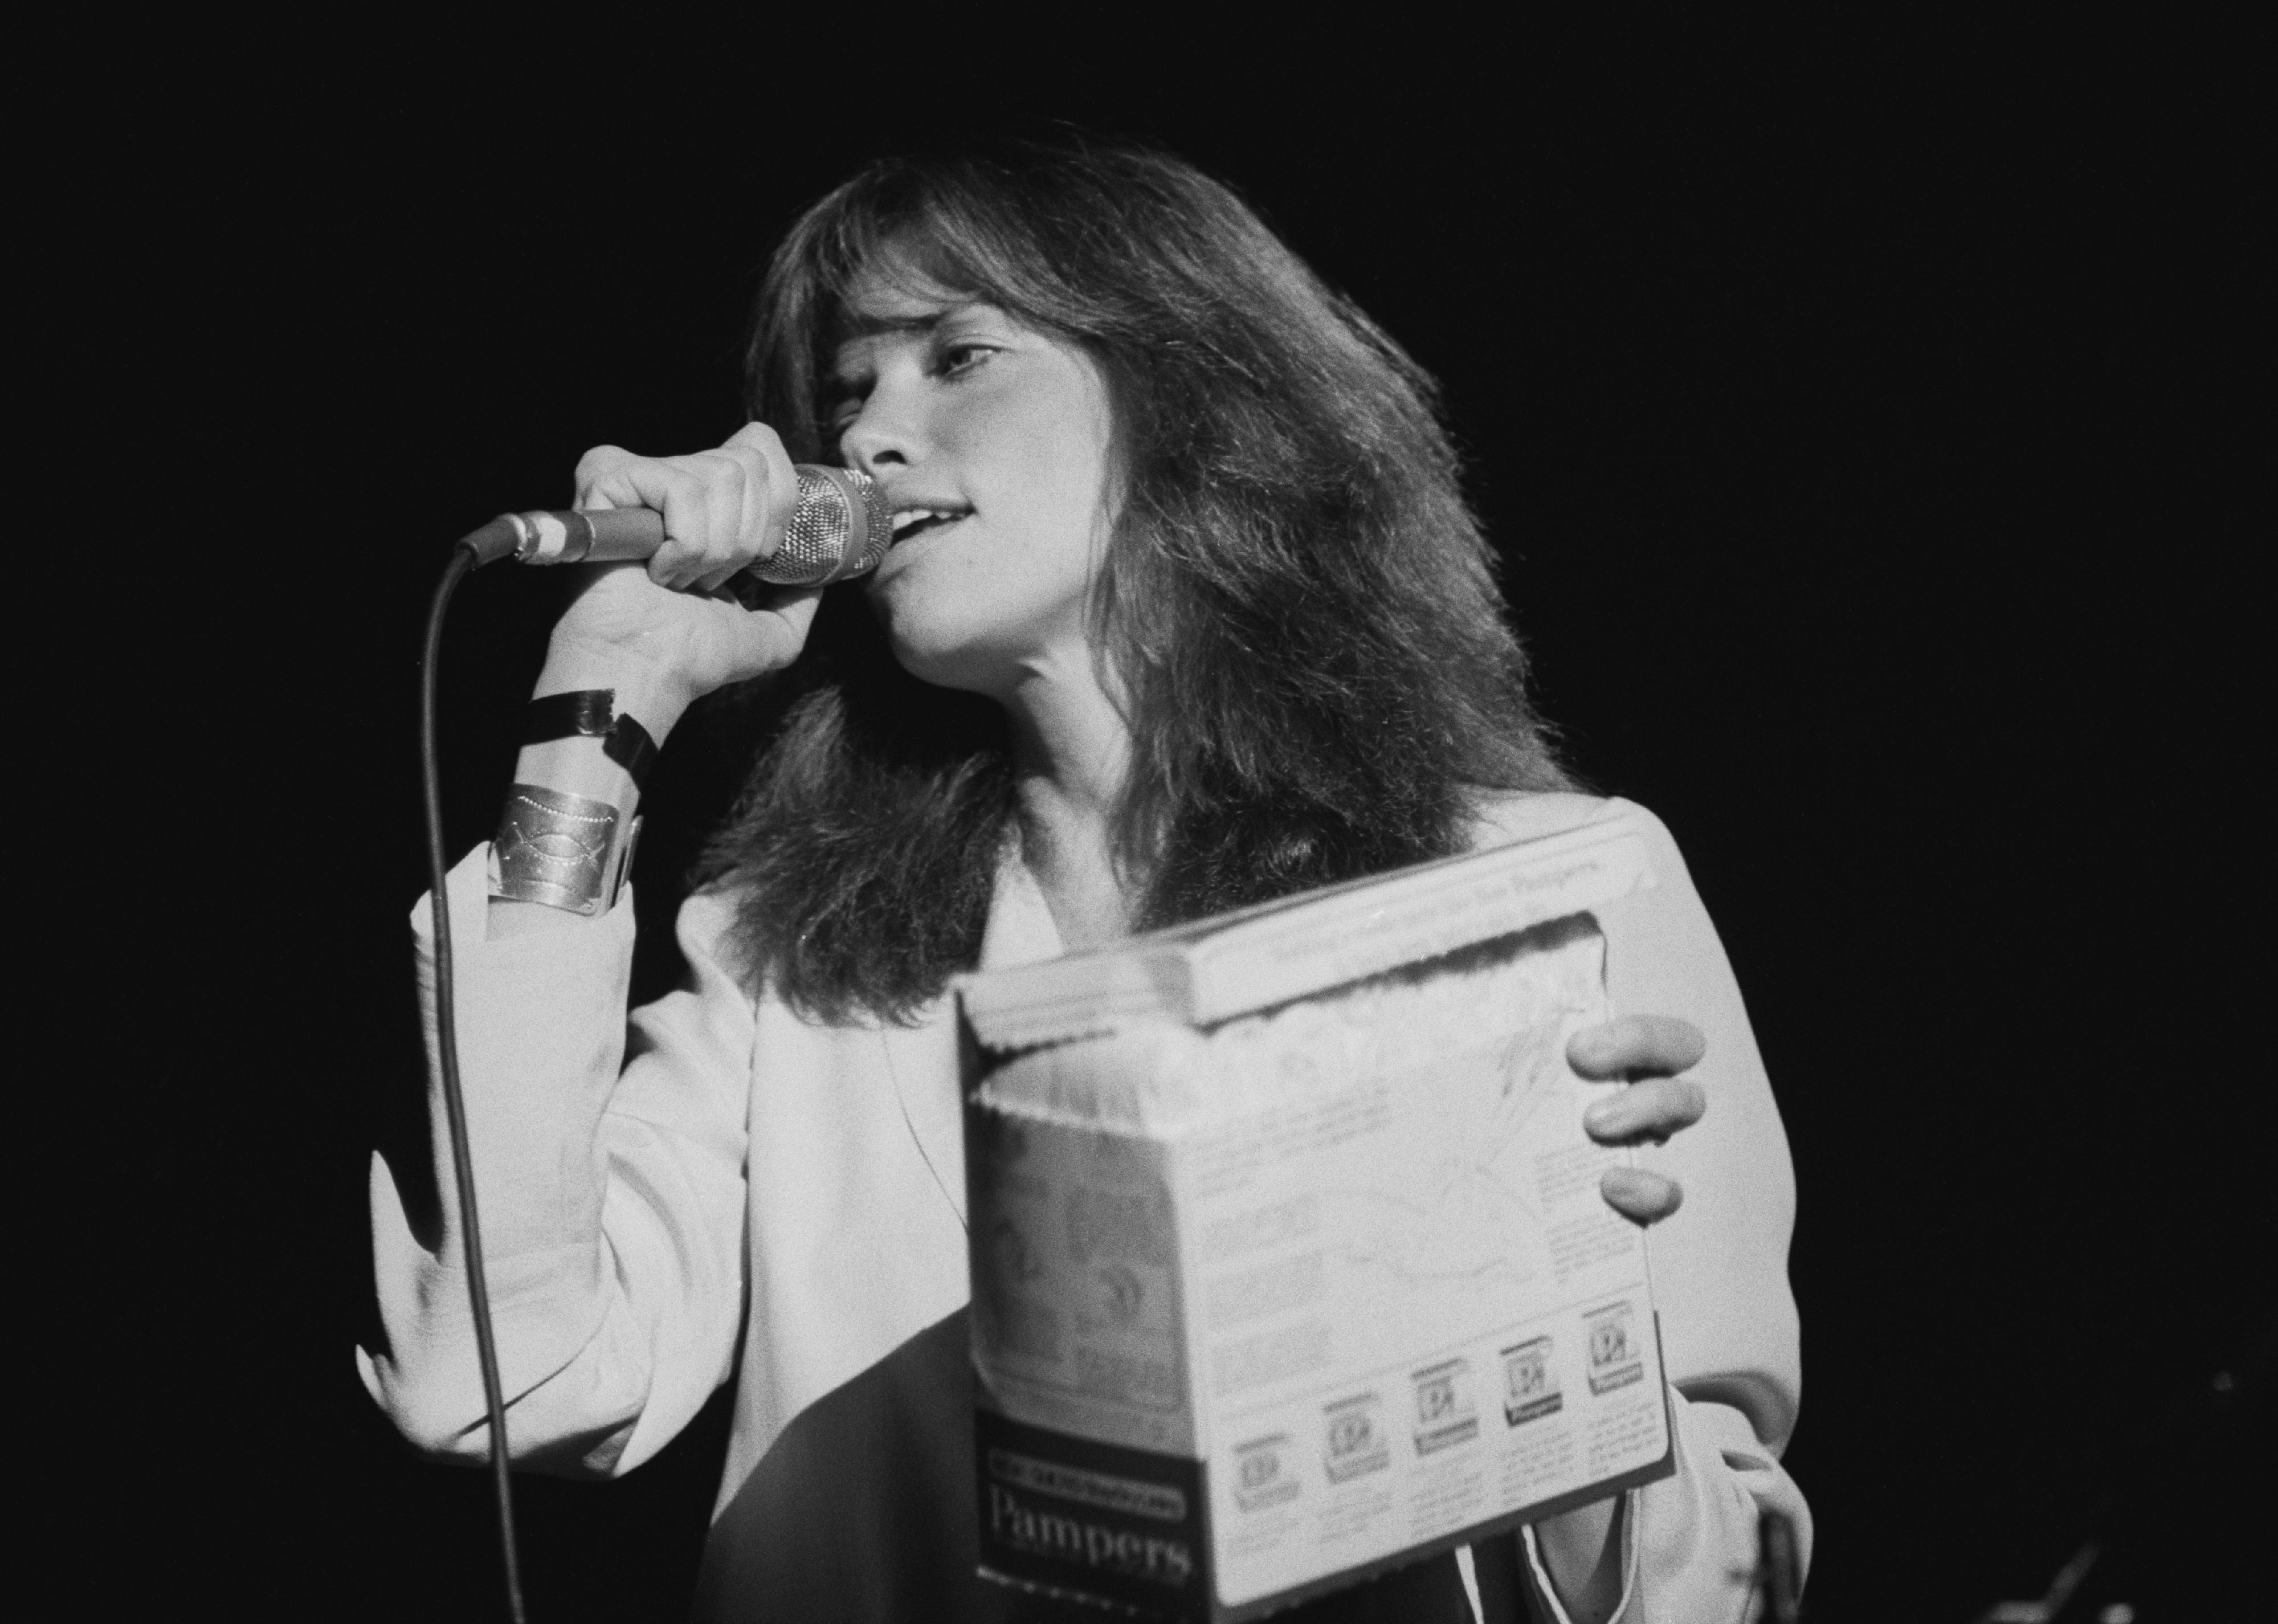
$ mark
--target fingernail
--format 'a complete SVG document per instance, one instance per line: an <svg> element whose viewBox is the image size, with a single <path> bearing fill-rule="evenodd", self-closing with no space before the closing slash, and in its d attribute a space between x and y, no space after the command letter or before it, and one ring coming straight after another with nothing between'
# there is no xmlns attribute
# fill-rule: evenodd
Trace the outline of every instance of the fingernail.
<svg viewBox="0 0 2278 1624"><path fill-rule="evenodd" d="M1634 1168L1617 1168L1606 1171L1600 1179L1601 1197L1616 1205L1617 1208L1633 1222L1639 1221L1638 1214L1631 1209L1648 1203L1652 1199L1652 1191Z"/></svg>
<svg viewBox="0 0 2278 1624"><path fill-rule="evenodd" d="M1624 1115L1617 1100L1605 1100L1592 1106L1586 1110L1583 1120L1586 1130L1594 1133L1609 1133L1617 1131L1625 1125L1624 1119Z"/></svg>

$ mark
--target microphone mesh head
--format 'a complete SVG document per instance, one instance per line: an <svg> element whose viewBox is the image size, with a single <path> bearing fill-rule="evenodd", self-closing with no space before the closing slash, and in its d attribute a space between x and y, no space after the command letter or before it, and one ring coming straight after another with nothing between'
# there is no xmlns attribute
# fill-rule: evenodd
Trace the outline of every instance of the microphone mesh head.
<svg viewBox="0 0 2278 1624"><path fill-rule="evenodd" d="M746 571L769 585L801 586L825 585L868 572L882 558L891 540L891 522L883 494L870 478L859 471L816 465L799 465L799 503L778 551Z"/></svg>

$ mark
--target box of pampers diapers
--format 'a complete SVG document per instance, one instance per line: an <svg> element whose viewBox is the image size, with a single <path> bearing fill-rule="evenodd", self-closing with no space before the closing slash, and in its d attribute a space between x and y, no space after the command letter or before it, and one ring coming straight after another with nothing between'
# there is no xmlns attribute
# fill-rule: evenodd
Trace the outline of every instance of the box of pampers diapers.
<svg viewBox="0 0 2278 1624"><path fill-rule="evenodd" d="M1571 1033L1609 1018L1604 938L1590 909L1654 883L1640 831L1619 811L1562 834L1403 870L1050 961L962 977L980 1536L983 1573L1009 1584L1085 1598L1141 1618L1244 1620L1670 1472L1672 1454L1644 1234L1604 1205L1598 1177L1628 1158L1586 1138L1581 1115L1609 1086L1578 1077L1563 1058Z"/></svg>

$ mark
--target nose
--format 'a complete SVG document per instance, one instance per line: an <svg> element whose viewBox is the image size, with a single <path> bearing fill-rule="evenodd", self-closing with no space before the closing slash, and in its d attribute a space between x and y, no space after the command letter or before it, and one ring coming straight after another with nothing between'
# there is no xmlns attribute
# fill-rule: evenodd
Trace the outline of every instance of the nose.
<svg viewBox="0 0 2278 1624"><path fill-rule="evenodd" d="M906 468L921 459L925 449L922 415L916 380L894 377L895 369L888 369L878 378L868 394L859 412L841 433L839 445L842 457L848 465L876 477L891 469Z"/></svg>

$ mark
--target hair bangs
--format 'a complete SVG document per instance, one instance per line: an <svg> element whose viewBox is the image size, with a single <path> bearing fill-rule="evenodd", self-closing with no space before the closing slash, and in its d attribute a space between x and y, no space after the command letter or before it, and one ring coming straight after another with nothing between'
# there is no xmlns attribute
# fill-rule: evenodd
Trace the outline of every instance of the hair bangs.
<svg viewBox="0 0 2278 1624"><path fill-rule="evenodd" d="M796 459L814 460L830 454L825 387L836 350L857 328L856 303L880 286L921 298L952 297L993 304L1025 324L1085 344L1095 341L1085 301L1056 269L1050 238L1021 205L1015 173L1001 165L967 157L951 163L885 160L834 190L802 218L778 250L763 284L746 360L752 416L777 428Z"/></svg>

